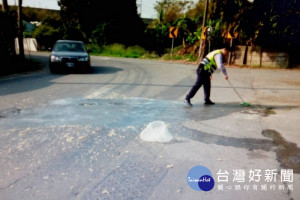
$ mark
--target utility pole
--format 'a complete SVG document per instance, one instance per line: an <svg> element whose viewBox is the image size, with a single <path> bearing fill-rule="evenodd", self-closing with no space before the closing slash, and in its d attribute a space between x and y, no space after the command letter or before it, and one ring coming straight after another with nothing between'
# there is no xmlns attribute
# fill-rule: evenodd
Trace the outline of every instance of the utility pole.
<svg viewBox="0 0 300 200"><path fill-rule="evenodd" d="M2 0L2 8L3 12L7 12L9 9L7 0Z"/></svg>
<svg viewBox="0 0 300 200"><path fill-rule="evenodd" d="M205 27L206 23L206 22L208 11L209 0L206 0L205 8L204 12L203 25L202 23L203 29Z"/></svg>
<svg viewBox="0 0 300 200"><path fill-rule="evenodd" d="M200 43L199 50L198 61L201 61L204 57L206 45L206 39L204 39L200 38ZM206 0L204 13L202 27L203 27L202 30L204 30L206 23L206 22L208 11L209 0Z"/></svg>
<svg viewBox="0 0 300 200"><path fill-rule="evenodd" d="M18 33L19 31L18 35L19 51L19 55L21 59L25 59L24 51L23 38L23 30L22 13L22 0L19 0L18 11Z"/></svg>

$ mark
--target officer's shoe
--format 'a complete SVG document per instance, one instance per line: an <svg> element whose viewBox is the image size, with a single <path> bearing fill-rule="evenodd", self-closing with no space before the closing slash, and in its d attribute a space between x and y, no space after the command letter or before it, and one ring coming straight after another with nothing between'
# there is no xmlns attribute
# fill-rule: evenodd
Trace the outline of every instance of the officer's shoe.
<svg viewBox="0 0 300 200"><path fill-rule="evenodd" d="M190 100L191 99L185 99L185 103L189 106L193 106Z"/></svg>
<svg viewBox="0 0 300 200"><path fill-rule="evenodd" d="M205 101L205 105L214 105L215 103L210 100L206 100L208 101Z"/></svg>

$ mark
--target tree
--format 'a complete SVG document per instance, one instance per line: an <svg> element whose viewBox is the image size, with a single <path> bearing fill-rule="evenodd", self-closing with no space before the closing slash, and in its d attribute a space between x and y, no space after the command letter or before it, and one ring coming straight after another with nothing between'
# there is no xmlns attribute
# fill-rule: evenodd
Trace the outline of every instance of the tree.
<svg viewBox="0 0 300 200"><path fill-rule="evenodd" d="M169 34L169 29L171 26L175 26L179 28L180 34L178 35L179 39L175 41L175 45L180 44L180 38L184 46L189 32L184 32L188 30L192 32L191 24L193 24L192 20L186 15L186 11L189 9L193 2L189 1L163 0L161 1L157 1L155 7L154 7L157 13L158 18L149 25L147 29L148 36L150 39L149 46L160 54L160 55L164 53L164 49L170 47L170 40L168 36Z"/></svg>
<svg viewBox="0 0 300 200"><path fill-rule="evenodd" d="M23 20L28 21L39 21L39 22L43 21L47 19L51 19L53 20L60 21L61 20L60 16L60 12L55 10L42 9L36 8L27 7L23 7L22 11L23 13Z"/></svg>
<svg viewBox="0 0 300 200"><path fill-rule="evenodd" d="M223 32L226 30L234 32L237 31L241 31L241 26L243 23L243 17L246 12L250 9L252 4L247 0L215 0L214 2L210 4L209 18L213 21L216 20L220 20L222 21L221 30Z"/></svg>
<svg viewBox="0 0 300 200"><path fill-rule="evenodd" d="M255 35L251 35L255 38L255 42L266 47L276 47L299 46L300 44L299 40L300 34L300 2L292 0L281 1L271 0L268 1L264 0L255 0L253 4L253 8L250 13L254 13L255 11L254 19L256 23L255 29L256 31Z"/></svg>
<svg viewBox="0 0 300 200"><path fill-rule="evenodd" d="M87 41L91 39L97 41L94 37L99 36L103 36L107 39L104 42L108 44L117 42L122 43L127 45L132 44L136 44L142 41L141 35L143 35L145 27L137 12L136 0L119 1L117 6L115 1L107 0L97 1L99 0L89 0L85 1L77 0L60 0L59 4L61 8L61 14L65 29L71 28L79 30ZM99 41L104 41L100 39Z"/></svg>
<svg viewBox="0 0 300 200"><path fill-rule="evenodd" d="M195 21L195 23L201 23L202 21L204 11L205 7L205 1L203 0L199 0L194 7L190 8L187 12L187 16Z"/></svg>
<svg viewBox="0 0 300 200"><path fill-rule="evenodd" d="M149 25L149 26L146 31L147 35L147 41L146 45L148 49L156 51L159 55L162 55L164 53L164 49L166 48L168 44L167 41L169 40L168 37L168 33L169 25L163 23L164 15L164 11L163 8L160 12L158 19L153 21L153 23Z"/></svg>
<svg viewBox="0 0 300 200"><path fill-rule="evenodd" d="M300 51L300 40L299 42L300 34L300 0L288 0L284 1L272 0L255 0L251 2L244 0L216 0L211 8L210 19L222 19L222 26L223 30L239 31L239 43L245 44L247 40L251 40L253 44L261 46L263 48L268 48L289 51L290 63L299 62L294 60L298 58L295 52Z"/></svg>
<svg viewBox="0 0 300 200"><path fill-rule="evenodd" d="M223 32L225 30L238 31L240 36L240 42L244 43L251 38L255 44L267 47L286 47L289 45L299 45L300 27L300 1L290 0L283 1L273 0L254 0L252 3L247 0L216 0L212 5L210 9L210 19L222 19Z"/></svg>
<svg viewBox="0 0 300 200"><path fill-rule="evenodd" d="M44 50L48 50L48 49L53 47L54 43L58 40L62 38L62 34L60 28L60 22L54 19L53 19L49 18L51 19L46 19L43 21L42 21L41 25L36 28L32 34L33 37L36 38L37 42L38 42L41 49Z"/></svg>
<svg viewBox="0 0 300 200"><path fill-rule="evenodd" d="M4 13L0 11L0 36L1 34L0 41L0 60L3 61L7 61L15 56L15 49L14 40L17 35L17 22L15 16L14 16L10 13L6 12Z"/></svg>
<svg viewBox="0 0 300 200"><path fill-rule="evenodd" d="M292 66L300 63L299 55L300 49L300 40L299 42L300 34L300 1L290 0L283 1L269 0L270 1L262 0L255 0L253 3L253 9L250 10L247 17L250 15L254 15L252 19L254 25L252 26L255 32L251 34L255 44L262 46L264 48L274 48L286 51L289 53L289 65Z"/></svg>
<svg viewBox="0 0 300 200"><path fill-rule="evenodd" d="M186 39L196 31L197 26L195 22L191 19L185 15L184 17L180 18L177 19L174 24L175 24L175 26L179 28L181 39L182 37L182 44L184 48L186 45Z"/></svg>
<svg viewBox="0 0 300 200"><path fill-rule="evenodd" d="M187 1L169 0L163 0L160 2L156 2L158 3L154 7L158 14L158 17L163 10L163 12L164 14L162 22L164 23L168 23L172 25L173 25L178 18L180 18L184 17L186 11L191 7L192 3L191 1Z"/></svg>

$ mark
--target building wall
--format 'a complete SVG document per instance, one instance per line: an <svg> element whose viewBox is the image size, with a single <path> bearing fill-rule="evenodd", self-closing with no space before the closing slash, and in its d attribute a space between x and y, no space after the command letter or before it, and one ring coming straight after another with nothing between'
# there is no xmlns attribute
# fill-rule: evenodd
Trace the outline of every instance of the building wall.
<svg viewBox="0 0 300 200"><path fill-rule="evenodd" d="M237 46L236 50L233 56L232 57L231 63L233 64L240 65L257 66L272 67L278 67L287 68L289 63L288 62L289 58L288 53L284 52L280 52L273 50L264 50L263 51L261 47L243 46Z"/></svg>
<svg viewBox="0 0 300 200"><path fill-rule="evenodd" d="M32 51L36 52L38 50L38 46L37 42L35 38L24 38L23 41L24 51ZM19 47L18 38L16 38L15 41L16 52L18 53L19 51Z"/></svg>

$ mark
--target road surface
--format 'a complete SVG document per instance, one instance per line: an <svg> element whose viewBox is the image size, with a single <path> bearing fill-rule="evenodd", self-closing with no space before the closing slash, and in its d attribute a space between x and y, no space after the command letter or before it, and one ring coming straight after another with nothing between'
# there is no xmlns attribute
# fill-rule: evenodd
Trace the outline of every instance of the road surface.
<svg viewBox="0 0 300 200"><path fill-rule="evenodd" d="M242 107L240 99L221 74L215 74L212 81L212 99L217 105L207 107L203 103L202 87L192 100L193 107L186 106L182 101L196 79L195 71L198 66L149 60L100 57L92 57L93 72L86 74L50 74L47 64L48 53L35 53L32 57L43 63L45 68L34 72L0 77L0 200L65 199L84 200L107 199L237 199L300 199L300 151L300 119L300 70L271 70L228 68L229 79L246 102L250 103L251 107ZM215 183L214 188L207 192L193 190L188 183L188 173L194 166L204 166L210 171ZM148 142L141 139L140 135L150 122L163 121L173 138L170 142Z"/></svg>

